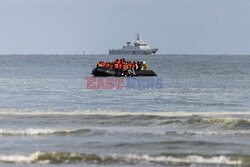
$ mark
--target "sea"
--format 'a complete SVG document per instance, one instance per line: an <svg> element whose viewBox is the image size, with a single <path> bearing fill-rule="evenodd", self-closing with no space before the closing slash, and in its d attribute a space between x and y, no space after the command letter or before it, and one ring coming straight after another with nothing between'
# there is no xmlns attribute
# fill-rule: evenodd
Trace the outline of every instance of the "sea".
<svg viewBox="0 0 250 167"><path fill-rule="evenodd" d="M213 167L250 166L250 55L172 55L125 55L121 56L99 55L0 55L0 166L7 167L39 166L66 167L72 166L101 167L107 166L116 167L159 167L163 166L176 167ZM91 73L98 61L112 61L117 58L124 58L131 61L146 61L150 70L154 71L158 75L155 77L93 77ZM120 85L106 89L107 80L111 83L120 78ZM158 86L153 85L155 81L159 81ZM151 85L145 85L149 80ZM134 86L130 84L138 84Z"/></svg>

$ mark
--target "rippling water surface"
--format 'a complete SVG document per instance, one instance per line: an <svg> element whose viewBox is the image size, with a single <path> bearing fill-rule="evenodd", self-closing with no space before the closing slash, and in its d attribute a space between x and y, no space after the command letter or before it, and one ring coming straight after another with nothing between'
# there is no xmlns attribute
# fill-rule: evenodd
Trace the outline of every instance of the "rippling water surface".
<svg viewBox="0 0 250 167"><path fill-rule="evenodd" d="M166 55L144 56L126 56L131 60L146 60L150 69L154 70L158 75L155 79L163 79L163 89L129 89L125 88L118 90L86 89L87 83L86 78L91 76L91 72L98 60L114 60L117 56L98 55L2 55L0 59L0 166L40 166L44 165L57 166L174 166L250 166L250 56L224 55L207 56L203 55ZM148 79L148 77L140 77L139 79Z"/></svg>

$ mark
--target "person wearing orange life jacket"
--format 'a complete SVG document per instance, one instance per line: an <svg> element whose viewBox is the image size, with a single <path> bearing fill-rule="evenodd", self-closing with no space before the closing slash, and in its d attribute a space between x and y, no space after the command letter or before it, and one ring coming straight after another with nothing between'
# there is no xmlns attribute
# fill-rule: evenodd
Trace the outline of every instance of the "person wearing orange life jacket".
<svg viewBox="0 0 250 167"><path fill-rule="evenodd" d="M119 70L123 69L122 68L122 64L121 62L118 66Z"/></svg>
<svg viewBox="0 0 250 167"><path fill-rule="evenodd" d="M132 66L132 70L134 73L135 69L135 63L133 63Z"/></svg>
<svg viewBox="0 0 250 167"><path fill-rule="evenodd" d="M114 65L114 69L118 69L118 63L115 63Z"/></svg>
<svg viewBox="0 0 250 167"><path fill-rule="evenodd" d="M130 62L130 70L129 68L130 72L132 71L133 73L133 62Z"/></svg>
<svg viewBox="0 0 250 167"><path fill-rule="evenodd" d="M131 68L132 64L130 62L128 65L128 69L131 70Z"/></svg>
<svg viewBox="0 0 250 167"><path fill-rule="evenodd" d="M98 60L97 67L101 67L102 65L103 64L99 61Z"/></svg>
<svg viewBox="0 0 250 167"><path fill-rule="evenodd" d="M98 61L97 63L97 67L102 67L102 61Z"/></svg>
<svg viewBox="0 0 250 167"><path fill-rule="evenodd" d="M122 70L124 71L127 70L127 64L125 62L122 66Z"/></svg>
<svg viewBox="0 0 250 167"><path fill-rule="evenodd" d="M102 62L102 67L106 67L106 62Z"/></svg>
<svg viewBox="0 0 250 167"><path fill-rule="evenodd" d="M113 63L110 63L110 67L109 65L110 69L113 69Z"/></svg>
<svg viewBox="0 0 250 167"><path fill-rule="evenodd" d="M131 75L130 74L130 70L131 66L129 62L126 62L125 67L126 68L125 71L125 76Z"/></svg>
<svg viewBox="0 0 250 167"><path fill-rule="evenodd" d="M109 63L107 62L106 64L106 68L109 68Z"/></svg>
<svg viewBox="0 0 250 167"><path fill-rule="evenodd" d="M133 62L128 63L130 64L130 70L132 70L133 66Z"/></svg>

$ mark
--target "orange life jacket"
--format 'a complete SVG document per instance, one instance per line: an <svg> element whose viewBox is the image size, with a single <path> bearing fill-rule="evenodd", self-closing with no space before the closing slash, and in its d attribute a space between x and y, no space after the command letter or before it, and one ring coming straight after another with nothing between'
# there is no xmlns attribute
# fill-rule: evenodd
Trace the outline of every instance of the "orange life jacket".
<svg viewBox="0 0 250 167"><path fill-rule="evenodd" d="M116 64L118 63L114 64L114 68L117 69L118 68L118 64Z"/></svg>
<svg viewBox="0 0 250 167"><path fill-rule="evenodd" d="M128 69L131 69L131 64L128 64Z"/></svg>
<svg viewBox="0 0 250 167"><path fill-rule="evenodd" d="M122 64L119 64L119 69L122 69Z"/></svg>
<svg viewBox="0 0 250 167"><path fill-rule="evenodd" d="M126 68L126 64L123 64L122 67L124 71Z"/></svg>
<svg viewBox="0 0 250 167"><path fill-rule="evenodd" d="M102 63L100 62L98 62L98 67L102 67Z"/></svg>

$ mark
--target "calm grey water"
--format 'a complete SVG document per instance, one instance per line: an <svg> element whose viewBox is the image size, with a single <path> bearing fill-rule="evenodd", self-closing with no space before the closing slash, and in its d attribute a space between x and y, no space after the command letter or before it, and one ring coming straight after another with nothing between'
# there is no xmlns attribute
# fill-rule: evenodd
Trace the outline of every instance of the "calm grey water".
<svg viewBox="0 0 250 167"><path fill-rule="evenodd" d="M72 166L182 166L250 166L250 56L224 55L166 55L144 56L125 56L130 60L146 60L150 68L159 75L152 79L163 79L163 89L127 89L125 85L121 90L86 89L87 83L86 78L91 76L91 72L98 60L112 60L124 57L103 55L2 55L0 59L0 166ZM135 79L146 80L150 77L139 77ZM105 81L109 78L100 78Z"/></svg>

